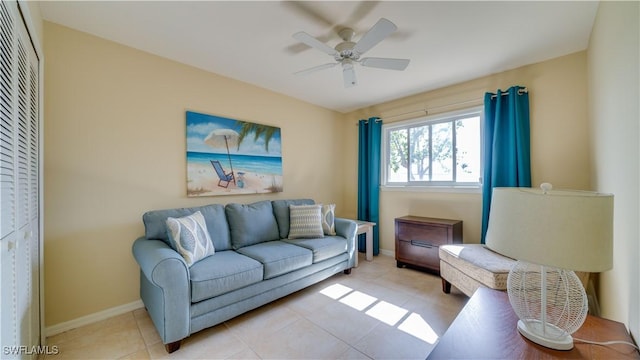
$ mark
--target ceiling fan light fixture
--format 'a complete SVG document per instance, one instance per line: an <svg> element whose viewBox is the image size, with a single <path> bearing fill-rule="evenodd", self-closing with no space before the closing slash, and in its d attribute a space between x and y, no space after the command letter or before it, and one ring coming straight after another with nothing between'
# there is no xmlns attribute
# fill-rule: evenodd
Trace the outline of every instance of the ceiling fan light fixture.
<svg viewBox="0 0 640 360"><path fill-rule="evenodd" d="M358 60L360 55L352 50L356 43L350 42L343 42L336 45L335 49L337 52L334 58L337 61L342 61L343 59L347 59Z"/></svg>
<svg viewBox="0 0 640 360"><path fill-rule="evenodd" d="M352 69L353 67L353 61L350 59L344 59L341 64L343 68L343 71L347 69Z"/></svg>

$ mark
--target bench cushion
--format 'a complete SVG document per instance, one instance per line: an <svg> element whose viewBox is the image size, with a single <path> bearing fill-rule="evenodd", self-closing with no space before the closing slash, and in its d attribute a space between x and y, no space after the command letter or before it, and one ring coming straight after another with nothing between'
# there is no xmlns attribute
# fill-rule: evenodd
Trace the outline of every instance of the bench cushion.
<svg viewBox="0 0 640 360"><path fill-rule="evenodd" d="M509 271L516 260L514 260L492 251L484 245L478 244L462 244L458 245L444 245L439 247L439 254L440 260L449 264L467 276L479 282L483 285L490 288L501 290L505 290ZM454 280L446 279L454 285L456 285Z"/></svg>
<svg viewBox="0 0 640 360"><path fill-rule="evenodd" d="M313 256L312 251L308 249L280 241L270 241L241 248L237 251L242 254L252 258L263 264L264 268L264 280L268 279L308 266L312 264Z"/></svg>
<svg viewBox="0 0 640 360"><path fill-rule="evenodd" d="M191 298L193 303L210 298L262 281L263 277L263 266L260 262L231 250L219 251L214 254L194 264L190 269L191 279Z"/></svg>

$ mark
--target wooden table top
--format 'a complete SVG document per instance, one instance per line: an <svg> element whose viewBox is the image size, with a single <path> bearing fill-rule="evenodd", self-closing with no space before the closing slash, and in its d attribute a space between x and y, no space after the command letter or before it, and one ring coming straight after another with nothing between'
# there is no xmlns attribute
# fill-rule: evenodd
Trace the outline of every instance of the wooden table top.
<svg viewBox="0 0 640 360"><path fill-rule="evenodd" d="M575 339L581 339L600 342L611 341L622 341L633 342L624 325L625 324L589 315L580 329L574 333L574 349L567 351L552 350L534 343L523 337L517 330L518 319L509 302L507 293L486 288L480 288L474 294L426 359L618 359L640 359L640 353L629 345L620 344L604 346L582 343Z"/></svg>

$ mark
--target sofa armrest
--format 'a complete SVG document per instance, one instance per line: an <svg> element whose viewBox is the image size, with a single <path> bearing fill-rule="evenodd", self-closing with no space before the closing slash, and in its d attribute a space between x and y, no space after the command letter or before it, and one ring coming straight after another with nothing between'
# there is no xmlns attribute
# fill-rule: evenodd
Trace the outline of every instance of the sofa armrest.
<svg viewBox="0 0 640 360"><path fill-rule="evenodd" d="M190 280L189 268L181 255L161 240L151 240L141 237L134 242L132 249L133 255L140 267L140 296L162 339L165 344L178 341L190 335Z"/></svg>
<svg viewBox="0 0 640 360"><path fill-rule="evenodd" d="M136 260L145 276L155 285L160 286L163 281L161 276L159 276L161 269L163 265L163 262L174 260L178 261L178 263L182 263L187 273L187 279L188 277L188 268L185 261L179 253L172 249L162 241L158 240L149 240L143 237L141 237L134 242L132 249L134 257ZM154 271L157 279L161 283L156 283L154 279Z"/></svg>
<svg viewBox="0 0 640 360"><path fill-rule="evenodd" d="M344 237L347 241L347 251L349 255L349 268L354 268L356 264L357 248L356 241L357 225L355 221L349 219L339 218L335 218L335 223L336 235Z"/></svg>

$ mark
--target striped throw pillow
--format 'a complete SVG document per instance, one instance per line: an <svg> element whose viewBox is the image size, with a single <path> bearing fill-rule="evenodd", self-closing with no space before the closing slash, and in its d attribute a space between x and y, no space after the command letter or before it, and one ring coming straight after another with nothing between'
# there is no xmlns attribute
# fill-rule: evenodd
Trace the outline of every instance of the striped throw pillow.
<svg viewBox="0 0 640 360"><path fill-rule="evenodd" d="M322 225L321 205L289 205L290 213L290 220L289 239L306 238L320 238L324 236Z"/></svg>

